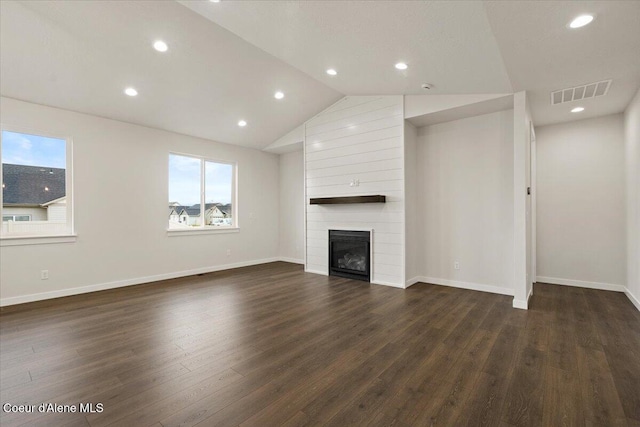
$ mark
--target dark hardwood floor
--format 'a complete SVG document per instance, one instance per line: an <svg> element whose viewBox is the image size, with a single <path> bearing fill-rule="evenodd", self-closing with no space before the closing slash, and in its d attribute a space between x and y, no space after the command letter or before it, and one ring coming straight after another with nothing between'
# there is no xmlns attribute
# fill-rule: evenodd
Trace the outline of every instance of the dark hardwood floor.
<svg viewBox="0 0 640 427"><path fill-rule="evenodd" d="M55 426L296 426L313 425L432 426L562 426L567 425L640 426L640 314L621 293L536 284L529 312L511 308L512 297L423 284L418 284L405 291L366 283L303 273L301 266L283 263L270 264L5 308L0 316L1 402L17 405L100 403L105 407L102 413L1 413L1 426L28 425Z"/></svg>

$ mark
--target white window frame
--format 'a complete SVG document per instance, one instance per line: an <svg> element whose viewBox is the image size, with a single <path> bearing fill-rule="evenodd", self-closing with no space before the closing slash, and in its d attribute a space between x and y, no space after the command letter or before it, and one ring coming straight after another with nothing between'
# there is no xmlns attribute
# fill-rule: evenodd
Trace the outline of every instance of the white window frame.
<svg viewBox="0 0 640 427"><path fill-rule="evenodd" d="M9 246L16 246L38 244L71 243L75 242L77 238L75 231L73 192L73 141L70 136L57 133L29 127L0 124L0 179L3 179L2 162L2 133L6 131L11 132L63 140L65 141L66 156L65 175L65 190L66 206L67 210L66 215L67 223L66 232L62 234L4 234L0 229L0 247ZM3 192L0 192L0 212L4 217L3 210Z"/></svg>
<svg viewBox="0 0 640 427"><path fill-rule="evenodd" d="M169 164L171 155L181 156L196 159L200 161L200 223L199 227L191 227L187 229L173 229L167 228L167 232L168 236L178 236L207 234L230 233L235 233L240 231L238 210L238 163L234 161L222 160L186 153L169 151L167 158L167 202L169 202L168 190L170 185ZM232 192L231 201L232 205L233 225L229 226L209 226L205 225L206 189L205 185L206 179L206 163L208 162L230 165L232 166Z"/></svg>

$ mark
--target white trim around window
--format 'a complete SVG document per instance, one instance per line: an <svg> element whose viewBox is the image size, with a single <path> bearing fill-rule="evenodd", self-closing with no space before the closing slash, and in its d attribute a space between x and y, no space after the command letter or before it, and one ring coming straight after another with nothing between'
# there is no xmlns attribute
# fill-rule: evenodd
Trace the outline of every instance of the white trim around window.
<svg viewBox="0 0 640 427"><path fill-rule="evenodd" d="M20 232L10 233L4 232L0 229L0 247L10 246L75 242L77 238L74 227L73 170L73 141L70 136L59 133L41 130L26 126L22 126L3 123L0 126L0 176L4 185L4 177L2 167L4 160L2 155L3 151L2 132L9 132L42 137L61 140L65 141L65 196L66 201L65 218L65 222L55 224L57 229L47 230L46 226L41 233ZM3 192L0 192L0 211L5 217L3 206ZM35 224L38 221L28 221Z"/></svg>
<svg viewBox="0 0 640 427"><path fill-rule="evenodd" d="M240 231L238 217L238 166L237 162L217 159L185 153L175 152L169 152L168 159L168 186L171 187L171 173L170 166L171 156L178 156L198 160L200 164L200 188L199 192L200 198L200 204L199 217L195 217L198 223L195 225L183 224L184 228L179 227L171 228L171 223L168 224L167 235L172 237L185 236L215 234L236 233ZM230 199L231 209L231 225L223 225L215 226L206 224L206 197L207 193L206 182L206 169L207 163L212 163L231 166L231 195ZM175 202L181 202L178 200L169 200L172 195L168 194L168 198L168 203ZM176 212L179 217L179 220L182 224L182 219L181 212ZM189 206L181 205L182 209Z"/></svg>

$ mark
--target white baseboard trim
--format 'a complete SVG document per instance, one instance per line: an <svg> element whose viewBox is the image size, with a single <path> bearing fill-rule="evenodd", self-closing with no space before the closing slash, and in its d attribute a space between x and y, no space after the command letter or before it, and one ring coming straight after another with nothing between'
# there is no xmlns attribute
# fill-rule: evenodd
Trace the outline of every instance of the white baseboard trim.
<svg viewBox="0 0 640 427"><path fill-rule="evenodd" d="M286 257L279 257L278 260L284 262L292 263L296 264L300 264L304 265L305 263L306 262L302 259L298 259Z"/></svg>
<svg viewBox="0 0 640 427"><path fill-rule="evenodd" d="M416 276L406 281L405 286L405 288L408 288L413 285L420 282L420 277Z"/></svg>
<svg viewBox="0 0 640 427"><path fill-rule="evenodd" d="M311 273L321 275L328 276L328 273L325 271L321 271L317 270L307 269L305 267L305 272L307 273Z"/></svg>
<svg viewBox="0 0 640 427"><path fill-rule="evenodd" d="M504 287L468 282L456 281L448 279L435 278L431 277L419 276L410 280L418 279L417 281L426 283L459 288L491 293L514 296L514 292L512 289Z"/></svg>
<svg viewBox="0 0 640 427"><path fill-rule="evenodd" d="M633 295L628 288L625 287L624 292L627 297L632 303L636 308L639 312L640 310L640 299Z"/></svg>
<svg viewBox="0 0 640 427"><path fill-rule="evenodd" d="M93 292L135 285L170 279L231 269L256 265L279 261L279 257L274 257L216 266L206 267L195 269L149 276L122 280L98 284L40 293L0 299L0 306L7 306L50 299Z"/></svg>
<svg viewBox="0 0 640 427"><path fill-rule="evenodd" d="M512 305L514 309L515 308L519 309L528 310L528 305L532 295L533 295L533 286L532 286L528 293L526 301L520 300L518 300L514 297Z"/></svg>
<svg viewBox="0 0 640 427"><path fill-rule="evenodd" d="M513 308L527 310L528 308L528 301L520 300L518 300L514 298L513 303Z"/></svg>
<svg viewBox="0 0 640 427"><path fill-rule="evenodd" d="M593 289L612 291L621 292L625 292L625 286L616 284L602 283L560 278L541 276L536 276L536 283L545 283L559 285L578 287Z"/></svg>
<svg viewBox="0 0 640 427"><path fill-rule="evenodd" d="M376 280L371 280L371 284L381 285L386 286L397 288L404 289L404 286L401 284L394 283Z"/></svg>

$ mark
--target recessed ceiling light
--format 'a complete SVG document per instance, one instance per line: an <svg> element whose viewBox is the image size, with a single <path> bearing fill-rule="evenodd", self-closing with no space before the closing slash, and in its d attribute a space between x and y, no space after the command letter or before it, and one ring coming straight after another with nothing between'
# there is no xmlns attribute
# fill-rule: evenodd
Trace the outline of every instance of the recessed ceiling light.
<svg viewBox="0 0 640 427"><path fill-rule="evenodd" d="M124 93L129 96L132 97L134 97L138 95L138 91L134 88L133 87L129 87L125 89Z"/></svg>
<svg viewBox="0 0 640 427"><path fill-rule="evenodd" d="M160 52L165 52L168 50L168 46L164 41L158 40L156 41L155 41L153 45L154 49Z"/></svg>
<svg viewBox="0 0 640 427"><path fill-rule="evenodd" d="M243 127L244 127L248 124L247 123L245 120L242 120L238 121L238 126Z"/></svg>
<svg viewBox="0 0 640 427"><path fill-rule="evenodd" d="M572 113L578 113L584 111L584 107L576 107L571 110Z"/></svg>
<svg viewBox="0 0 640 427"><path fill-rule="evenodd" d="M593 21L594 17L593 15L586 14L577 17L573 20L570 22L569 27L573 29L582 27L587 25Z"/></svg>
<svg viewBox="0 0 640 427"><path fill-rule="evenodd" d="M395 68L399 70L405 70L409 67L408 66L407 64L403 62L400 62L395 64Z"/></svg>
<svg viewBox="0 0 640 427"><path fill-rule="evenodd" d="M284 97L284 93L280 91L279 91L275 93L274 96L277 99L283 99Z"/></svg>
<svg viewBox="0 0 640 427"><path fill-rule="evenodd" d="M221 1L219 0L210 0L210 2L214 3L218 3Z"/></svg>
<svg viewBox="0 0 640 427"><path fill-rule="evenodd" d="M333 76L337 75L337 71L334 69L328 69L327 68L326 73L329 75Z"/></svg>

